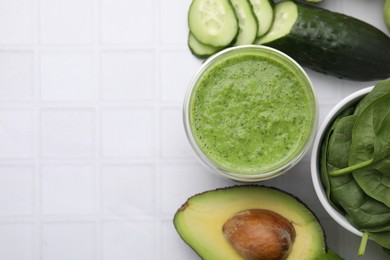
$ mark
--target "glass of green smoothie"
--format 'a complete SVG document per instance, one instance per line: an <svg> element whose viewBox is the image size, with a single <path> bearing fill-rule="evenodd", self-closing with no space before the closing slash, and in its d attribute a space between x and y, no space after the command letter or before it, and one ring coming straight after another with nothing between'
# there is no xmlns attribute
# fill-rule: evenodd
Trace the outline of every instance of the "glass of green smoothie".
<svg viewBox="0 0 390 260"><path fill-rule="evenodd" d="M285 54L272 48L254 45L233 47L220 52L206 60L192 79L185 97L183 110L185 131L189 141L198 158L214 172L231 179L244 182L255 182L268 179L280 175L295 165L306 153L314 138L318 122L318 107L311 81L305 72L295 61Z"/></svg>

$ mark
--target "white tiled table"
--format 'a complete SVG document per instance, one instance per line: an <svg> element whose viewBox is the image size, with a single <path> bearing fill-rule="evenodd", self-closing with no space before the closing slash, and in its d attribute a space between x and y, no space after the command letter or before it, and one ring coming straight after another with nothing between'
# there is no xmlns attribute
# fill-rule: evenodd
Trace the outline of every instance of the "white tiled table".
<svg viewBox="0 0 390 260"><path fill-rule="evenodd" d="M185 138L181 120L181 104L188 82L202 62L192 56L186 45L187 33L186 15L190 1L168 0L0 0L0 260L47 260L198 259L197 255L180 240L172 225L173 214L188 197L205 190L237 184L211 174L196 161ZM310 178L309 155L287 174L261 184L281 188L299 197L317 214L324 226L329 245L347 259L355 259L360 239L340 228L324 211L315 195ZM375 82L350 82L307 70L319 97L321 121L334 104L351 92L373 84ZM356 16L386 30L381 15L383 0L326 0L322 6ZM379 247L370 242L365 256L359 259L389 259Z"/></svg>

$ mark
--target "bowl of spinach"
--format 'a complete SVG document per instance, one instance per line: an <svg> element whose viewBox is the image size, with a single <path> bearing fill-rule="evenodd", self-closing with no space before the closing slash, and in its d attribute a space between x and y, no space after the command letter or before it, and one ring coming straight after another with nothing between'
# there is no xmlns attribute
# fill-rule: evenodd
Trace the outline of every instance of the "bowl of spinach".
<svg viewBox="0 0 390 260"><path fill-rule="evenodd" d="M311 161L311 171L314 188L321 203L330 216L339 224L351 232L362 237L362 241L358 254L362 256L368 239L373 240L390 252L390 80L384 80L374 86L359 90L341 100L329 113L320 127L313 145Z"/></svg>

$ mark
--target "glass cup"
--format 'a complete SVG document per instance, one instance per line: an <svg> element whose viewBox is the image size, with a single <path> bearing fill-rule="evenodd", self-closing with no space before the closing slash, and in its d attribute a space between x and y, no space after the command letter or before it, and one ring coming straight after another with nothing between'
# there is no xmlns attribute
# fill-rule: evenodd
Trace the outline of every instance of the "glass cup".
<svg viewBox="0 0 390 260"><path fill-rule="evenodd" d="M214 172L230 179L242 182L256 182L272 178L284 173L298 163L308 150L314 138L318 122L318 105L312 84L308 76L299 64L285 54L273 48L257 45L245 45L226 49L216 54L205 61L192 79L185 96L183 108L183 118L186 135L190 144L196 155L201 162ZM276 167L265 170L261 169L249 172L241 172L230 169L208 155L199 143L199 138L195 138L196 132L191 123L191 105L194 95L196 89L203 76L215 67L228 59L232 59L247 54L256 56L256 58L263 59L288 69L300 83L303 88L307 98L310 111L307 116L309 119L308 129L298 149L288 156L288 158L282 158L280 164ZM271 81L277 81L281 79L272 76Z"/></svg>

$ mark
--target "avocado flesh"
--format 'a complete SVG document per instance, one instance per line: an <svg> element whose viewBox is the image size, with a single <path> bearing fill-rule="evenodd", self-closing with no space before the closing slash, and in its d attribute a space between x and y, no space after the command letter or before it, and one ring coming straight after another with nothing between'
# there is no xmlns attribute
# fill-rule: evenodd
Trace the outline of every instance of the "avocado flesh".
<svg viewBox="0 0 390 260"><path fill-rule="evenodd" d="M176 212L174 219L174 224L177 231L183 240L196 251L196 253L204 259L243 259L233 248L225 238L222 232L222 226L231 216L240 211L248 209L264 209L276 212L290 221L293 225L296 232L296 237L287 259L290 260L297 260L314 259L325 254L326 247L323 230L313 213L304 205L292 196L279 190L271 188L256 186L237 186L206 192L192 197Z"/></svg>

